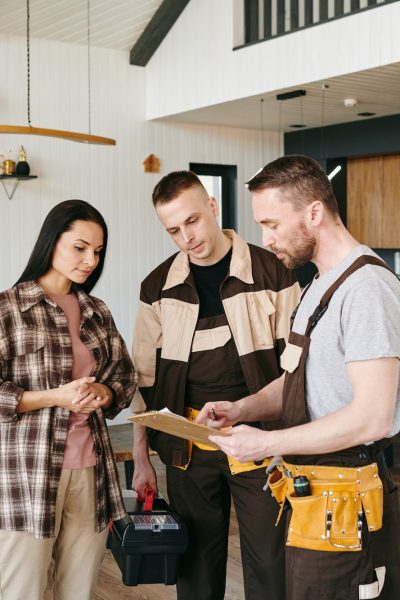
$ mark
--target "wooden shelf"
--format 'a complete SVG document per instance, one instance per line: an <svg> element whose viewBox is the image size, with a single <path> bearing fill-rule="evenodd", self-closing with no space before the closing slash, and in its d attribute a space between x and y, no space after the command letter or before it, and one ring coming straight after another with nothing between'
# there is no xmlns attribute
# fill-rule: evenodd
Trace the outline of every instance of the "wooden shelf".
<svg viewBox="0 0 400 600"><path fill-rule="evenodd" d="M14 179L25 180L34 179L38 177L39 176L31 175L19 175L15 174L13 175L0 175L0 179L5 179L3 180L10 179Z"/></svg>
<svg viewBox="0 0 400 600"><path fill-rule="evenodd" d="M38 177L34 175L16 175L18 174L10 175L0 175L0 180L6 194L9 200L12 199L20 181L25 181L35 179ZM15 180L10 194L4 182L7 180Z"/></svg>

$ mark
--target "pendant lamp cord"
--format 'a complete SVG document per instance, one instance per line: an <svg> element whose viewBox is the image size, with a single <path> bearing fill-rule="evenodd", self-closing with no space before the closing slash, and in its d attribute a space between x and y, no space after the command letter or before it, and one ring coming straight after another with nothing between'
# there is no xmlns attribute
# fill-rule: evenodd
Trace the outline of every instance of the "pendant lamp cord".
<svg viewBox="0 0 400 600"><path fill-rule="evenodd" d="M31 123L30 100L30 0L27 0L26 4L27 12L27 113L28 127L32 127Z"/></svg>
<svg viewBox="0 0 400 600"><path fill-rule="evenodd" d="M261 150L261 154L262 164L264 167L264 129L263 110L263 106L264 100L262 97L260 100L260 132Z"/></svg>
<svg viewBox="0 0 400 600"><path fill-rule="evenodd" d="M90 0L87 0L87 48L88 60L87 58L88 66L88 130L89 136L91 133L91 77L90 42Z"/></svg>
<svg viewBox="0 0 400 600"><path fill-rule="evenodd" d="M322 91L321 112L321 125L320 146L320 156L322 160L325 156L325 150L324 129L324 124L325 102L325 91L328 86L324 84L322 84Z"/></svg>

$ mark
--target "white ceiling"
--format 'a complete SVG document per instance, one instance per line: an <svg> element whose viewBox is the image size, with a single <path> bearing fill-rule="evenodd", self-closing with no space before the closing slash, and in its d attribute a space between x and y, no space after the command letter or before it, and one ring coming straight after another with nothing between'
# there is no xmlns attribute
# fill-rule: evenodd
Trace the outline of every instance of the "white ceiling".
<svg viewBox="0 0 400 600"><path fill-rule="evenodd" d="M130 50L141 34L163 0L89 0L90 30L90 45L121 50ZM30 31L31 37L50 39L69 43L86 44L88 40L87 21L87 0L30 0ZM26 0L0 0L0 33L26 36Z"/></svg>
<svg viewBox="0 0 400 600"><path fill-rule="evenodd" d="M293 90L291 88L203 108L171 116L169 120L203 124L210 124L278 131L297 131L289 126L301 122L309 128L363 119L357 113L366 111L376 113L375 117L400 113L400 62L391 65L299 86L306 91L306 96L278 102L275 94ZM162 0L89 0L90 12L90 45L121 50L130 50L141 34L162 2ZM87 0L30 0L30 28L32 37L57 40L70 43L87 44ZM0 33L26 36L26 0L0 0ZM357 106L350 108L344 106L344 98L355 98L358 102ZM322 84L330 86L322 91Z"/></svg>
<svg viewBox="0 0 400 600"><path fill-rule="evenodd" d="M202 123L278 131L298 131L302 129L290 128L294 124L304 124L309 128L366 119L356 114L362 112L374 112L377 117L400 113L400 63L395 63L390 65L300 86L270 93L241 99L171 116L170 120L195 123ZM301 89L307 91L305 96L282 101L276 100L276 94ZM358 104L354 107L345 107L344 100L349 98L356 99ZM329 86L323 92L322 85Z"/></svg>

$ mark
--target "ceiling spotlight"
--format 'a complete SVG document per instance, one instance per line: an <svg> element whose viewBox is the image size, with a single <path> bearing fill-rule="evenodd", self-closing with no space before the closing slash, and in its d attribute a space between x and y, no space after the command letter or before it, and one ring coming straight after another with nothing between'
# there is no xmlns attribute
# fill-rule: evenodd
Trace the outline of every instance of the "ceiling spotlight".
<svg viewBox="0 0 400 600"><path fill-rule="evenodd" d="M347 107L352 107L350 108L357 106L358 102L358 100L354 98L348 98L344 99L344 106Z"/></svg>
<svg viewBox="0 0 400 600"><path fill-rule="evenodd" d="M368 117L376 115L376 113L372 112L360 112L362 113L357 113L358 116L364 117Z"/></svg>

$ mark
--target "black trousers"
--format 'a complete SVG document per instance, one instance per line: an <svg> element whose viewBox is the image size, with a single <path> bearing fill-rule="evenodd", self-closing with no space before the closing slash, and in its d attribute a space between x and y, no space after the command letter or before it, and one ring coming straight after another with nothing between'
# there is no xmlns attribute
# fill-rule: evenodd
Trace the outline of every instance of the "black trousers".
<svg viewBox="0 0 400 600"><path fill-rule="evenodd" d="M353 552L324 552L286 547L286 566L287 600L359 600L359 586L372 583L376 580L375 568L384 566L386 570L384 586L378 600L398 600L400 587L400 499L399 490L394 486L390 473L386 472L382 477L384 496L383 527L378 532L370 533L365 529L363 533L363 547L361 551Z"/></svg>
<svg viewBox="0 0 400 600"><path fill-rule="evenodd" d="M167 479L169 502L186 522L189 529L189 549L180 561L177 586L178 600L223 600L225 591L226 570L231 497L234 503L238 521L246 600L285 600L284 563L284 522L275 527L279 506L270 493L262 490L266 480L265 468L235 475L230 474L227 458L221 451L204 451L194 447L190 467L185 471L172 467L167 467Z"/></svg>

